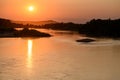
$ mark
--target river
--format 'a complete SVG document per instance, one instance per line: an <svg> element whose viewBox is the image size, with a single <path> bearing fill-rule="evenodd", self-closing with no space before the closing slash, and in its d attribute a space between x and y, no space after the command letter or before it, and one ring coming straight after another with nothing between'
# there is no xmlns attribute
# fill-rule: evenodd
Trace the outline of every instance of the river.
<svg viewBox="0 0 120 80"><path fill-rule="evenodd" d="M47 38L0 38L0 80L120 80L120 42L119 40L105 39L97 39L97 41L90 43L79 43L74 40L80 39L84 38L76 33L75 33L63 31L43 30L40 31L52 33L53 37Z"/></svg>

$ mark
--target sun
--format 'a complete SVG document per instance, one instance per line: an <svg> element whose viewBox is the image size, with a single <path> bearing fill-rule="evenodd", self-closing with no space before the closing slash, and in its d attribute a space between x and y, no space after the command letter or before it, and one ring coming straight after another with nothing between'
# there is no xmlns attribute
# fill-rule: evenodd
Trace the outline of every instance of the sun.
<svg viewBox="0 0 120 80"><path fill-rule="evenodd" d="M29 6L28 9L30 11L34 11L34 6Z"/></svg>

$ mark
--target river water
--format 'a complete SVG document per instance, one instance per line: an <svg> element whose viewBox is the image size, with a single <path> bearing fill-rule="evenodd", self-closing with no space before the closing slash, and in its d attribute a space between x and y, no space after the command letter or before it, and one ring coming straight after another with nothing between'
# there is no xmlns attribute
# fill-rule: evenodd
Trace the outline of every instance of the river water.
<svg viewBox="0 0 120 80"><path fill-rule="evenodd" d="M0 38L0 80L120 80L120 42L119 40L105 39L97 39L97 41L90 43L78 43L74 40L84 38L79 35L75 33L68 32L62 31L42 30L42 31L51 33L54 37L46 38Z"/></svg>

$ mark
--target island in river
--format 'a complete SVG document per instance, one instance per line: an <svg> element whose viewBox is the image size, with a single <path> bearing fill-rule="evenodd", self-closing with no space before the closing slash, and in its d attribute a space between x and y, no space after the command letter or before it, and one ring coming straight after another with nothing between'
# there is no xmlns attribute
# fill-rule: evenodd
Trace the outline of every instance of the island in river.
<svg viewBox="0 0 120 80"><path fill-rule="evenodd" d="M14 25L19 26L19 24L12 23L10 20L4 19L0 19L0 35L1 39L3 37L50 37L51 35L47 33L37 31L37 30L26 28L21 29L23 30L17 30L13 27L16 26Z"/></svg>
<svg viewBox="0 0 120 80"><path fill-rule="evenodd" d="M0 28L0 35L1 39L3 37L51 37L51 35L47 33L41 32L38 31L33 29L23 28L23 30L17 30L13 28Z"/></svg>

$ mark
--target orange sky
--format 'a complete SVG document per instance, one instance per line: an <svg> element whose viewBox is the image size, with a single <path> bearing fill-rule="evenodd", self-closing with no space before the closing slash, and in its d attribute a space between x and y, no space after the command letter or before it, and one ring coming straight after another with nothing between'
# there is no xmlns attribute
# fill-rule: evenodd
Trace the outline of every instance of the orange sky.
<svg viewBox="0 0 120 80"><path fill-rule="evenodd" d="M0 0L0 17L5 18L11 19L14 20L25 20L29 21L32 20L36 21L47 20L53 20L65 22L70 22L70 21L74 22L78 22L80 23L85 22L91 19L96 18L120 18L120 0ZM32 6L30 5L34 6L34 11L28 11L28 6Z"/></svg>

